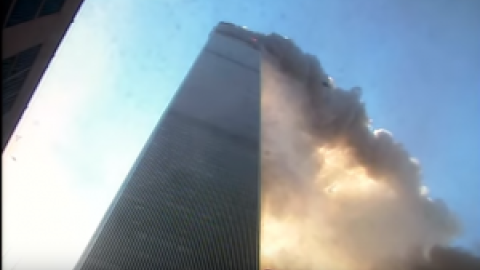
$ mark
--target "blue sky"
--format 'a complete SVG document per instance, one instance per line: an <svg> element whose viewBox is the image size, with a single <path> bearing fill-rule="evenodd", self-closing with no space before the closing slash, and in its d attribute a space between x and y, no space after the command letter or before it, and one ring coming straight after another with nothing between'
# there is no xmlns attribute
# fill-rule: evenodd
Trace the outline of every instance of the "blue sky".
<svg viewBox="0 0 480 270"><path fill-rule="evenodd" d="M157 121L208 37L209 32L218 21L229 21L263 32L276 32L294 39L304 50L317 55L337 84L346 88L360 85L364 90L364 100L375 127L386 127L422 163L424 179L433 196L444 199L463 222L465 234L460 243L469 247L480 241L480 211L471 210L480 204L480 120L480 1L472 0L373 0L367 1L345 0L283 0L208 1L190 0L135 1L131 0L86 0L54 58L16 132L21 138L10 143L4 154L4 260L5 269L22 269L35 260L48 261L62 259L65 266L73 266L87 243ZM16 156L15 162L8 156Z"/></svg>

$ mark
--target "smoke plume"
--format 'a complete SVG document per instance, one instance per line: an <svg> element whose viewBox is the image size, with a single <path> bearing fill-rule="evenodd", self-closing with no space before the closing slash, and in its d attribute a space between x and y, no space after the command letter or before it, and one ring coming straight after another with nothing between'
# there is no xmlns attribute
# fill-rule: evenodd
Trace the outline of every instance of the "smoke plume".
<svg viewBox="0 0 480 270"><path fill-rule="evenodd" d="M344 90L336 86L331 78L326 75L319 62L314 56L303 53L291 40L273 34L261 38L262 64L262 216L261 251L262 268L282 270L311 270L322 269L345 270L382 269L450 269L438 267L454 260L457 265L461 262L468 262L468 256L456 250L444 248L457 235L459 228L457 221L442 202L430 199L427 188L421 185L420 168L418 162L411 158L399 143L395 142L388 131L371 129L368 116L360 99L361 89Z"/></svg>

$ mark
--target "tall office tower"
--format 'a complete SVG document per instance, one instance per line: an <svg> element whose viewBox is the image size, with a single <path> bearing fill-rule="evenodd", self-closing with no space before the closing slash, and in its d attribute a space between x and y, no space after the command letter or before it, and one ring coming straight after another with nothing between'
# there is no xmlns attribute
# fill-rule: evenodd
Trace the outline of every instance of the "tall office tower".
<svg viewBox="0 0 480 270"><path fill-rule="evenodd" d="M77 269L85 270L102 269L176 269L180 270L197 269L213 270L218 269L234 269L257 270L259 266L259 256L260 128L260 52L255 48L256 34L228 23L220 23L212 33L207 43L143 149L130 173L77 265Z"/></svg>
<svg viewBox="0 0 480 270"><path fill-rule="evenodd" d="M29 102L42 76L76 14L84 0L2 0L3 29L2 37L2 151L3 151Z"/></svg>
<svg viewBox="0 0 480 270"><path fill-rule="evenodd" d="M154 131L77 266L79 270L162 269L255 270L260 269L316 269L321 266L326 269L450 269L480 269L472 257L448 249L438 248L431 253L432 262L425 261L420 247L445 242L457 227L444 205L428 199L419 193L419 167L386 131L370 131L367 113L356 88L347 91L335 86L314 56L304 53L291 41L275 34L265 36L223 22L217 26L186 79Z"/></svg>

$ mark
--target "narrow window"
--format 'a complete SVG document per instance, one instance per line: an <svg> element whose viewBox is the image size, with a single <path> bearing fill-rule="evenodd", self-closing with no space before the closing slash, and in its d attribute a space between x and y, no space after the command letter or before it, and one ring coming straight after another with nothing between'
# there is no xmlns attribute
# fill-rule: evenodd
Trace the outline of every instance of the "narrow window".
<svg viewBox="0 0 480 270"><path fill-rule="evenodd" d="M46 16L60 12L63 6L64 6L65 0L45 0L45 1L41 9L40 10L38 17Z"/></svg>
<svg viewBox="0 0 480 270"><path fill-rule="evenodd" d="M3 104L2 115L3 115L9 112L14 104L19 93L34 63L41 48L41 45L37 45L21 52L11 57L7 58L2 61L2 106Z"/></svg>
<svg viewBox="0 0 480 270"><path fill-rule="evenodd" d="M42 4L43 0L17 0L14 5L6 24L7 28L35 19L38 12Z"/></svg>

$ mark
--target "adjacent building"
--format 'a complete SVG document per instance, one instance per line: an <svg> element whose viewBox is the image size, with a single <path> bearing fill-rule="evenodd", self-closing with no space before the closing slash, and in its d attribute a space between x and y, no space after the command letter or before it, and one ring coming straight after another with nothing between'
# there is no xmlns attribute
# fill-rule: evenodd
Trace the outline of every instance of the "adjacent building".
<svg viewBox="0 0 480 270"><path fill-rule="evenodd" d="M259 239L260 147L260 52L256 48L256 34L231 24L221 23L214 30L177 93L157 125L78 263L76 269L83 270L101 269L105 270L134 269L204 270L229 269L257 270L259 266Z"/></svg>
<svg viewBox="0 0 480 270"><path fill-rule="evenodd" d="M2 40L2 152L5 147L30 100L42 76L79 8L84 0L2 0L3 29Z"/></svg>

